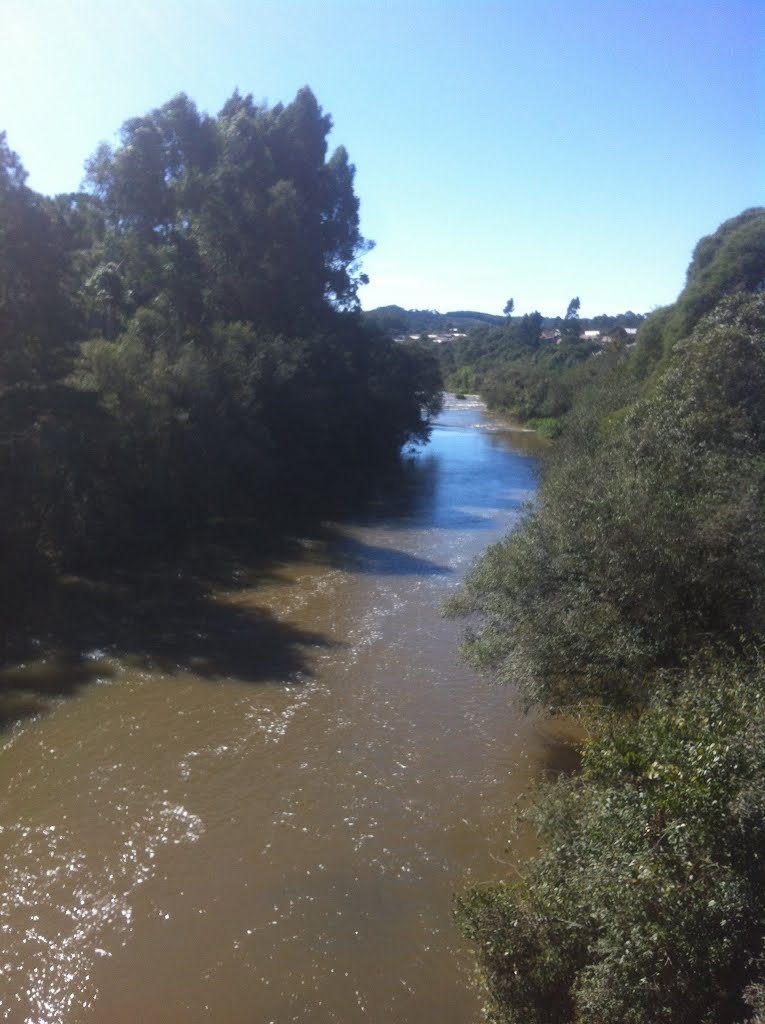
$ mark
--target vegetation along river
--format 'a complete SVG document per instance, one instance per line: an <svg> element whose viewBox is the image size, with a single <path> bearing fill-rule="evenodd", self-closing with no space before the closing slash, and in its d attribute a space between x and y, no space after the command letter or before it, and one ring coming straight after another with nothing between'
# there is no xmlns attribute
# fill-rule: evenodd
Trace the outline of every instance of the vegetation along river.
<svg viewBox="0 0 765 1024"><path fill-rule="evenodd" d="M3 791L0 833L3 879L0 1019L31 1024L220 1022L227 1024L378 1021L465 1024L478 1018L478 1000L469 987L469 963L451 919L450 896L467 881L501 877L514 799L543 766L563 766L570 754L548 725L519 715L507 691L484 682L458 663L456 649L464 624L441 619L439 607L478 552L505 532L536 485L535 439L492 420L477 402L448 400L428 446L412 457L396 490L360 515L311 532L263 565L241 547L213 544L138 585L128 577L72 583L65 614L80 618L79 647L55 632L36 639L41 655L1 680L19 705L9 719L0 750Z"/></svg>

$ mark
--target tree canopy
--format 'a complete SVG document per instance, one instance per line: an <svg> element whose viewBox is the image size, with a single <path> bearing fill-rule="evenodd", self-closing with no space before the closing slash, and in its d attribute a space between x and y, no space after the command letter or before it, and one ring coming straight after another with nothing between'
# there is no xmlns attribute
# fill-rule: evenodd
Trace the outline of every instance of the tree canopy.
<svg viewBox="0 0 765 1024"><path fill-rule="evenodd" d="M399 345L360 318L357 291L364 278L359 262L371 245L361 236L353 165L342 145L329 154L327 140L332 124L309 88L302 88L291 103L267 107L235 92L215 117L202 112L182 93L159 108L124 122L117 146L101 145L89 161L86 193L48 199L28 189L20 160L0 137L0 448L5 504L0 523L4 583L15 586L35 560L59 565L85 557L106 559L137 545L165 542L213 515L265 516L362 489L373 473L396 458L404 442L427 437L429 416L439 407L441 384L435 357L412 345Z"/></svg>
<svg viewBox="0 0 765 1024"><path fill-rule="evenodd" d="M332 126L331 118L323 113L310 89L302 88L292 103L268 108L234 92L215 119L200 113L190 99L181 93L159 109L124 123L119 147L101 146L89 163L88 181L103 205L109 230L105 251L108 262L120 266L134 308L164 293L170 298L181 325L197 323L201 311L209 317L252 322L276 330L302 330L329 305L337 309L355 309L361 276L357 262L369 247L359 230L359 204L353 188L355 170L342 146L327 159L327 137Z"/></svg>

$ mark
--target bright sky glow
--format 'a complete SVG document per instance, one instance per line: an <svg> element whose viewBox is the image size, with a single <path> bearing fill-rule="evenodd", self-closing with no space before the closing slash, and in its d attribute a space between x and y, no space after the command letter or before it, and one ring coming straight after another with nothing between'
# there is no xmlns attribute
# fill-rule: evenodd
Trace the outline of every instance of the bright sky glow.
<svg viewBox="0 0 765 1024"><path fill-rule="evenodd" d="M572 295L582 297L581 315L647 310L675 300L695 242L729 217L765 201L765 5L759 0L503 0L323 0L128 0L0 0L0 125L30 174L29 185L48 194L77 189L85 161L101 140L113 141L121 124L184 91L203 109L215 114L236 87L268 102L288 101L307 83L334 121L333 144L345 144L356 166L364 234L378 243L364 263L372 282L360 293L365 309L394 302L407 308L472 309L500 313L507 297L514 297L517 311L562 315Z"/></svg>

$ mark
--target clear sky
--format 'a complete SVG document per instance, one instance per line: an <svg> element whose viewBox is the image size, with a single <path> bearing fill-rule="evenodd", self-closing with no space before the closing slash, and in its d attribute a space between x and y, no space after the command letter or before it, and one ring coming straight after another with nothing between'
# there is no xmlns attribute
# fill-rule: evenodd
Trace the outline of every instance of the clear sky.
<svg viewBox="0 0 765 1024"><path fill-rule="evenodd" d="M581 296L581 315L649 310L677 297L694 244L725 219L765 200L765 4L762 0L502 0L279 0L0 0L0 127L28 170L31 187L50 194L78 188L85 161L101 140L113 141L120 124L184 91L203 109L215 114L235 88L271 103L290 100L307 83L335 124L331 144L345 144L357 169L363 233L377 244L364 263L372 282L360 292L364 308L393 303L413 308L500 310L514 296L517 311L561 315L574 294Z"/></svg>

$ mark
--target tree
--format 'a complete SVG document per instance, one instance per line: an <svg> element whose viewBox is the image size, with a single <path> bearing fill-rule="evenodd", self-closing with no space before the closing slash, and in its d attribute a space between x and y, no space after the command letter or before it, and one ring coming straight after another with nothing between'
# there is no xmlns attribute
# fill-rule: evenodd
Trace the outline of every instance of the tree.
<svg viewBox="0 0 765 1024"><path fill-rule="evenodd" d="M702 248L704 260L695 257L687 286L675 305L652 316L642 328L634 358L583 395L569 421L568 436L552 459L536 506L513 534L488 550L470 574L454 608L482 616L482 626L467 638L465 653L476 664L520 685L528 699L550 705L591 697L614 702L640 702L649 673L687 658L703 639L734 645L740 636L761 631L765 616L765 361L765 293L759 287L765 276L765 210L727 222ZM679 310L686 316L690 297L694 306L717 301L686 338L664 345ZM643 365L648 340L653 360L655 349L663 353L641 395L632 374ZM720 297L720 280L729 280L733 291ZM607 368L611 352L593 362ZM712 292L700 291L700 273Z"/></svg>
<svg viewBox="0 0 765 1024"><path fill-rule="evenodd" d="M215 119L201 112L183 93L143 116L126 121L117 147L101 146L89 164L90 193L48 200L27 189L22 165L0 135L0 467L4 503L0 518L0 582L21 579L38 555L48 567L169 541L212 515L267 515L361 489L379 467L396 459L404 442L426 438L429 417L439 406L442 384L433 352L397 345L364 324L357 314L361 256L369 247L360 234L353 165L341 146L328 158L327 137L332 125L309 89L301 89L292 103L269 108L235 92Z"/></svg>
<svg viewBox="0 0 765 1024"><path fill-rule="evenodd" d="M568 340L578 340L580 336L580 328L579 319L580 301L579 297L575 297L569 302L561 329L561 337Z"/></svg>
<svg viewBox="0 0 765 1024"><path fill-rule="evenodd" d="M21 595L25 582L44 564L60 556L62 537L79 529L80 512L87 502L86 491L101 469L98 458L103 422L93 401L64 385L75 358L77 334L84 329L77 292L82 265L74 249L92 237L86 224L77 225L76 204L62 199L53 201L28 189L22 163L0 133L0 476L3 498L0 514L0 607L3 613L16 614L17 607L5 607L5 595Z"/></svg>
<svg viewBox="0 0 765 1024"><path fill-rule="evenodd" d="M725 222L712 234L700 240L695 249L687 274L686 285L676 303L654 312L640 329L635 356L635 375L644 380L655 371L660 372L676 343L690 334L703 315L711 311L721 299L738 291L757 293L765 287L765 208L752 208Z"/></svg>
<svg viewBox="0 0 765 1024"><path fill-rule="evenodd" d="M358 262L371 245L359 234L359 203L354 191L354 168L342 146L327 159L327 138L333 123L322 111L310 89L304 87L288 106L262 107L235 92L215 119L203 114L182 94L142 117L125 121L119 147L102 146L89 163L89 183L105 207L110 228L105 263L119 264L134 310L167 291L176 314L176 335L205 316L256 323L265 328L288 331L308 329L327 308L350 309L358 307L357 289L365 280ZM197 300L204 295L208 303L204 311Z"/></svg>
<svg viewBox="0 0 765 1024"><path fill-rule="evenodd" d="M518 327L517 335L523 344L534 350L538 348L540 344L543 318L537 310L529 314L524 315Z"/></svg>
<svg viewBox="0 0 765 1024"><path fill-rule="evenodd" d="M69 259L67 230L54 204L26 187L26 174L18 157L7 145L5 133L0 133L0 388L18 383L50 381L64 372L73 353L73 337L76 327L76 315L68 280Z"/></svg>

